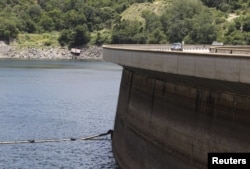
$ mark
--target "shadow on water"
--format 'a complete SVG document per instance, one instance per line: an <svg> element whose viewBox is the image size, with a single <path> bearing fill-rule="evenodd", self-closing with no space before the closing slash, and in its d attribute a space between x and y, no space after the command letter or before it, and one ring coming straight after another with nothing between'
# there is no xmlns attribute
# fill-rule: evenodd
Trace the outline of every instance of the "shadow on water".
<svg viewBox="0 0 250 169"><path fill-rule="evenodd" d="M113 64L111 63L104 62L98 61L94 62L90 61L76 60L32 60L8 59L1 59L0 62L0 68L15 68L34 69L78 69L89 68L93 67L90 65L94 65L94 69L105 70L107 70L111 68L109 65ZM117 70L117 66L116 68L112 68L115 70ZM98 67L95 66L98 65Z"/></svg>

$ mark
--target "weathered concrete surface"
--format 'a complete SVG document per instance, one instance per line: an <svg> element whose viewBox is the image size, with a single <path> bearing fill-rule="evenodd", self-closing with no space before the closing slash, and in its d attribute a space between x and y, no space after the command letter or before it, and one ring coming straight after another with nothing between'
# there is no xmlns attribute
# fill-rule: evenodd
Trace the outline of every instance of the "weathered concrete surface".
<svg viewBox="0 0 250 169"><path fill-rule="evenodd" d="M127 169L207 169L207 152L250 152L250 63L249 56L245 55L209 54L194 54L182 52L177 52L147 51L141 48L137 50L132 49L104 48L104 59L124 66L121 84L113 137L113 149L115 157L122 168Z"/></svg>
<svg viewBox="0 0 250 169"><path fill-rule="evenodd" d="M246 85L238 83L217 81L201 78L197 78L170 74L155 72L139 69L124 67L121 84L113 137L113 149L116 159L123 169L191 169L207 169L207 152L250 152L250 100L249 96L250 90L250 85Z"/></svg>

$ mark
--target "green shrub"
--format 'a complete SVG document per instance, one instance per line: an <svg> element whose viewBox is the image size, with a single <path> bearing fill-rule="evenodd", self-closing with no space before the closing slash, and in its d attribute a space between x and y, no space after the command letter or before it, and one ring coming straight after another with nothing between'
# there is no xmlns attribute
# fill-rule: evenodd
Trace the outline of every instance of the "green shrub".
<svg viewBox="0 0 250 169"><path fill-rule="evenodd" d="M49 40L44 42L44 46L51 46L52 44L53 43Z"/></svg>

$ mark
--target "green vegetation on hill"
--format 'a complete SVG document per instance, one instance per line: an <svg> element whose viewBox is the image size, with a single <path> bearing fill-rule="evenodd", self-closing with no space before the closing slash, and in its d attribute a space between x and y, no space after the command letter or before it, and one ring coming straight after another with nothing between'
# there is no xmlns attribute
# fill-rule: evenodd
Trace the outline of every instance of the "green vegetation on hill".
<svg viewBox="0 0 250 169"><path fill-rule="evenodd" d="M133 20L129 19L120 21L116 23L113 29L112 39L112 43L156 43L179 42L184 40L188 43L212 43L212 41L216 40L216 29L213 23L213 19L209 10L198 0L176 0L175 2L162 4L160 5L165 7L158 13L154 10L149 7L145 10L142 11L139 15L142 19ZM154 2L151 7L158 3ZM142 4L138 5L136 6L142 6ZM126 14L126 10L125 12L122 14Z"/></svg>
<svg viewBox="0 0 250 169"><path fill-rule="evenodd" d="M152 0L57 0L0 0L0 40L4 40L8 43L14 41L21 46L29 46L38 45L50 46L59 45L76 46L89 44L120 43L170 43L183 41L194 44L200 43L209 44L213 41L220 41L226 44L243 45L250 44L250 0Z"/></svg>
<svg viewBox="0 0 250 169"><path fill-rule="evenodd" d="M33 33L20 33L17 38L16 40L17 41L11 44L11 45L15 46L19 46L20 48L25 47L35 47L52 46L59 46L58 39L60 35L59 32L52 32L48 33L39 33L41 34Z"/></svg>
<svg viewBox="0 0 250 169"><path fill-rule="evenodd" d="M163 14L165 10L168 6L170 2L166 1L158 0L156 1L151 2L153 3L148 2L142 3L135 3L131 5L130 6L130 7L125 10L121 13L121 20L136 20L140 22L145 22L145 20L142 15L143 12L146 11L151 11L155 13L155 14L160 16L161 15Z"/></svg>

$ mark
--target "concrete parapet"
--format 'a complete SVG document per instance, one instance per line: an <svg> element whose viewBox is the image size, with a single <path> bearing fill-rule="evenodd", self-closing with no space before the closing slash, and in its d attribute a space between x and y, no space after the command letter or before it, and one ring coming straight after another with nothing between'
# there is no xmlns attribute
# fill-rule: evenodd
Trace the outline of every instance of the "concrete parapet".
<svg viewBox="0 0 250 169"><path fill-rule="evenodd" d="M191 52L169 51L165 51L149 49L146 49L142 47L135 48L123 46L104 46L103 53L104 60L116 63L120 65L138 68L149 70L190 76L206 78L217 80L222 80L234 82L250 83L250 55L240 54L233 54L203 53L201 52L197 53Z"/></svg>
<svg viewBox="0 0 250 169"><path fill-rule="evenodd" d="M250 46L225 46L221 47L211 47L210 50L211 53L217 53L226 54L230 54L234 55L235 53L235 55L239 54L244 55L250 55Z"/></svg>

